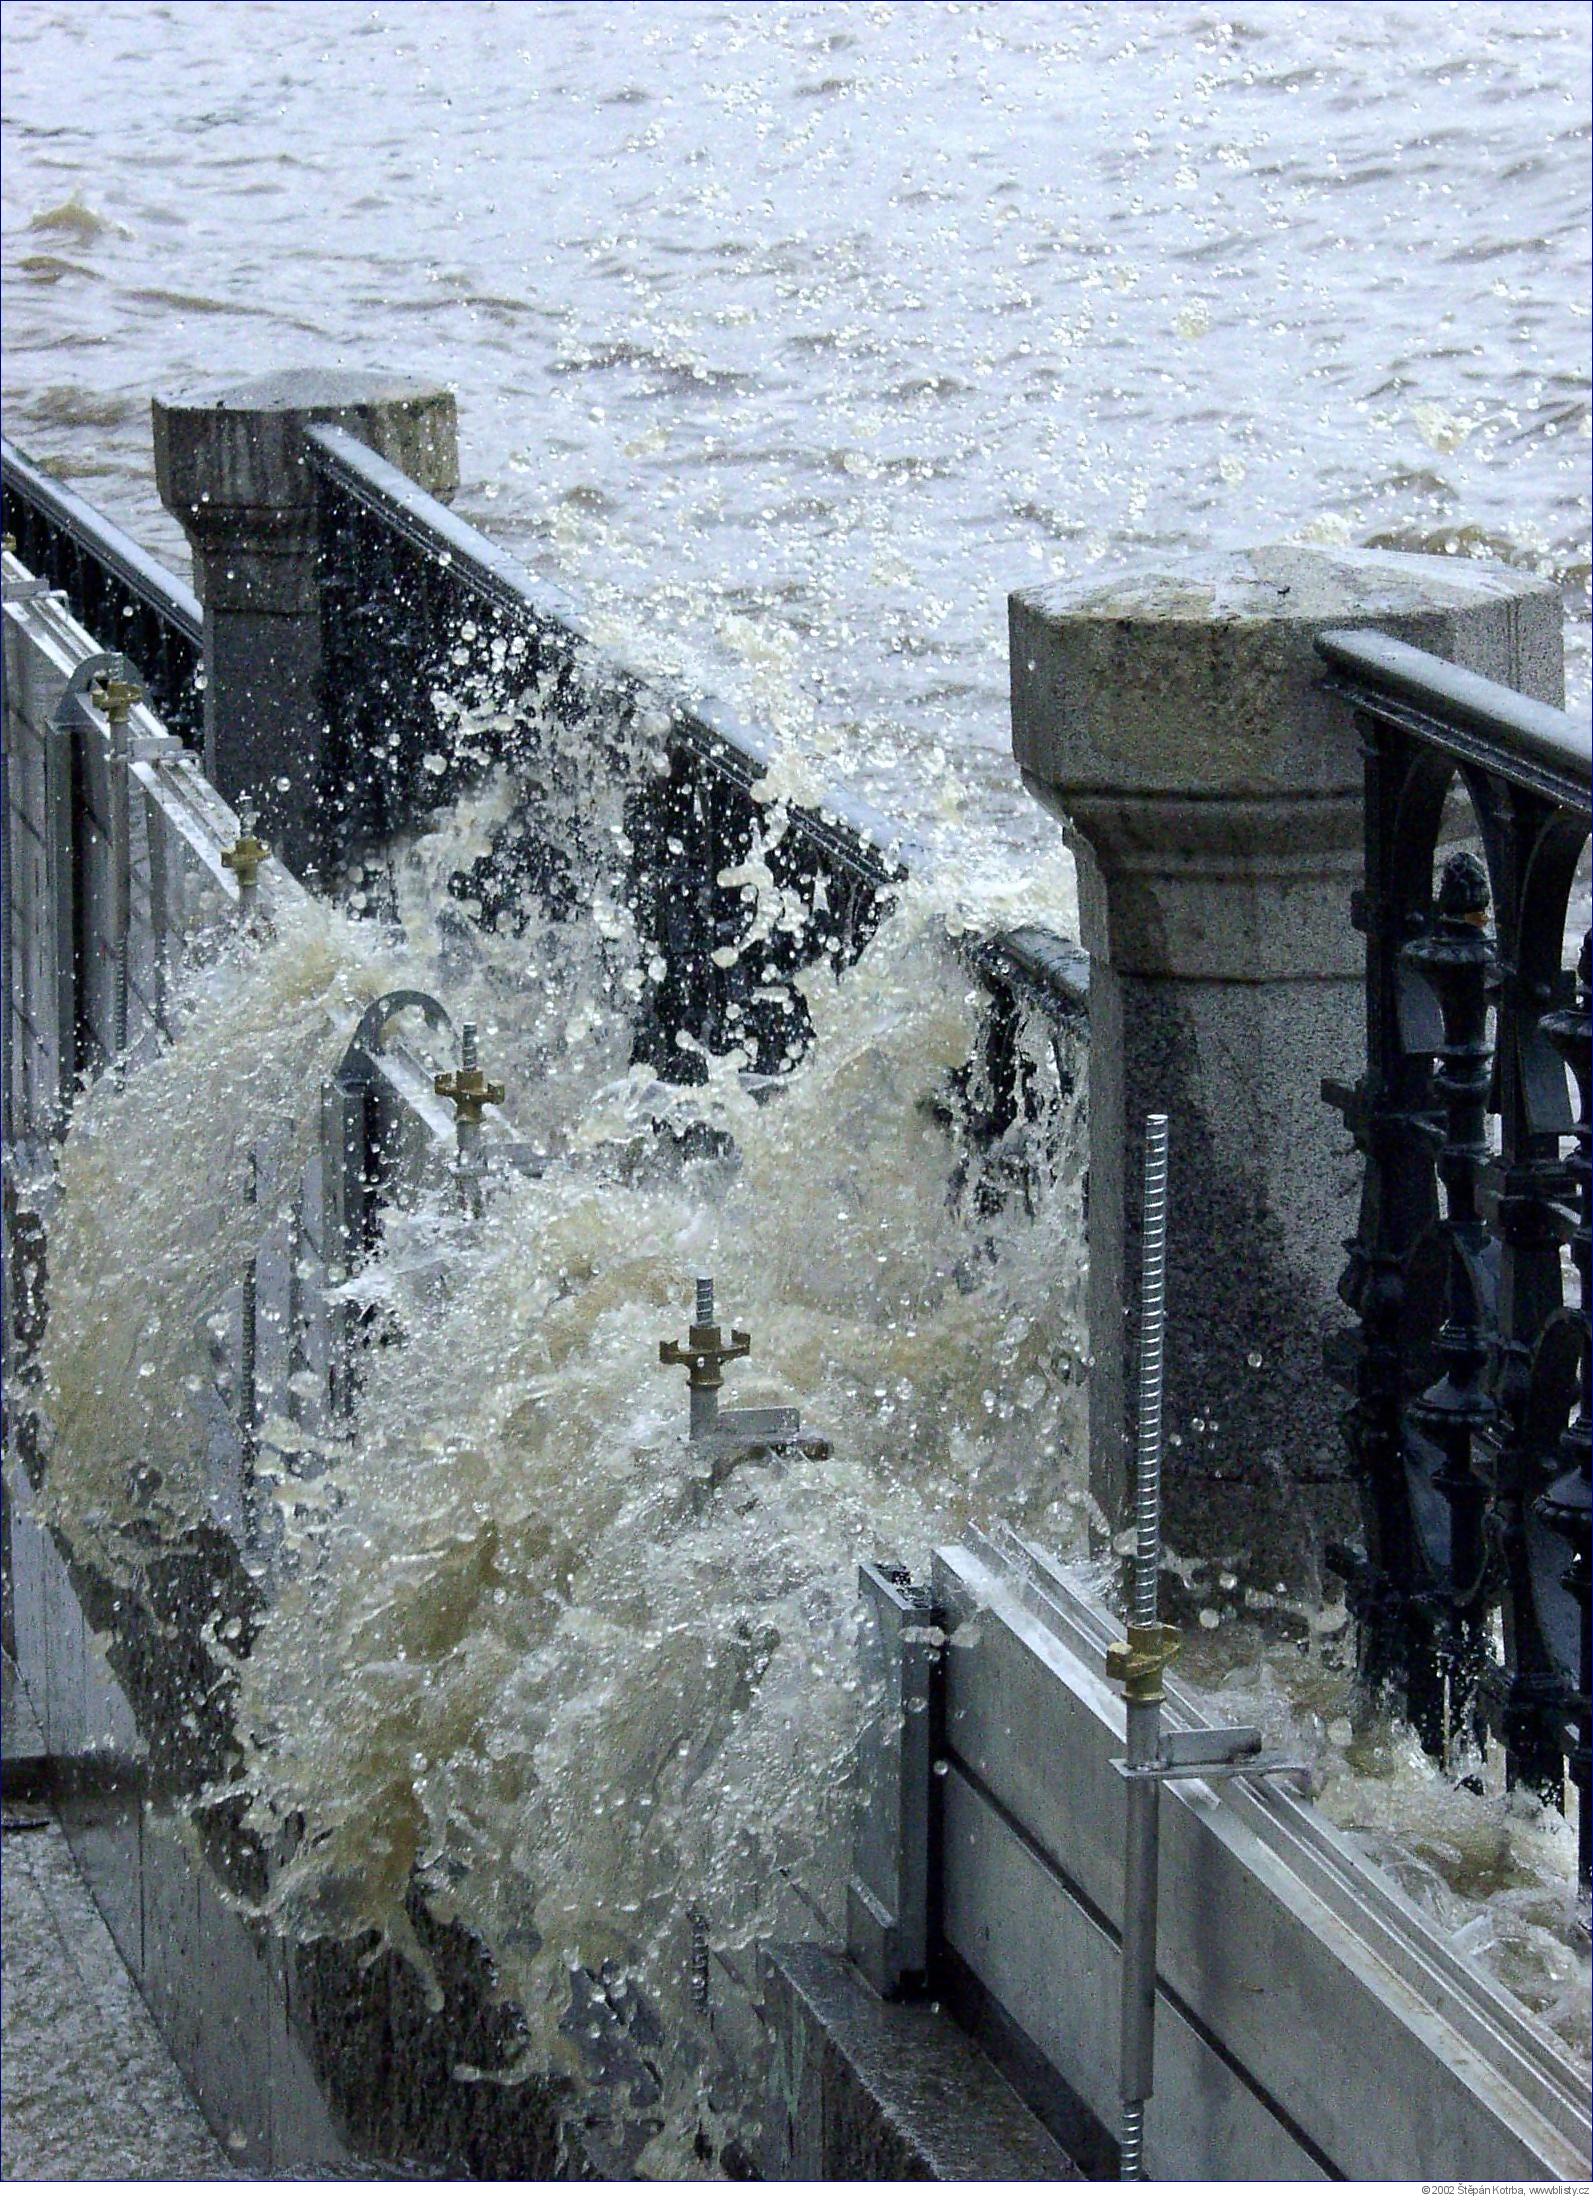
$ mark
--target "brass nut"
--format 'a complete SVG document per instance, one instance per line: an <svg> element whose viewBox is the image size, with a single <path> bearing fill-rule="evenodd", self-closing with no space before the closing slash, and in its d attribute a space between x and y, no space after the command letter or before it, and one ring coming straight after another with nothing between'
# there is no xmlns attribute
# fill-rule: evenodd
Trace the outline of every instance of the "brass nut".
<svg viewBox="0 0 1593 2201"><path fill-rule="evenodd" d="M453 1102L458 1122L480 1124L485 1105L501 1105L505 1098L505 1085L488 1079L478 1068L437 1073L434 1078L434 1092Z"/></svg>
<svg viewBox="0 0 1593 2201"><path fill-rule="evenodd" d="M135 684L119 678L107 678L101 674L91 685L90 700L112 723L121 724L127 722L132 707L143 700L144 691Z"/></svg>
<svg viewBox="0 0 1593 2201"><path fill-rule="evenodd" d="M1130 1704L1155 1704L1163 1701L1163 1677L1166 1666L1175 1658L1182 1640L1177 1629L1162 1623L1131 1624L1126 1641L1113 1642L1105 1653L1105 1668L1108 1678L1122 1685L1125 1698Z"/></svg>
<svg viewBox="0 0 1593 2201"><path fill-rule="evenodd" d="M683 1348L677 1340L659 1341L659 1357L661 1366L681 1365L687 1368L689 1385L694 1389L716 1389L722 1386L722 1365L729 1361L750 1354L751 1341L750 1332L732 1329L729 1344L724 1343L719 1325L693 1325L689 1329L687 1346Z"/></svg>
<svg viewBox="0 0 1593 2201"><path fill-rule="evenodd" d="M255 887L262 864L270 855L270 847L249 832L243 832L232 847L223 851L220 859L223 865L234 873L242 891Z"/></svg>

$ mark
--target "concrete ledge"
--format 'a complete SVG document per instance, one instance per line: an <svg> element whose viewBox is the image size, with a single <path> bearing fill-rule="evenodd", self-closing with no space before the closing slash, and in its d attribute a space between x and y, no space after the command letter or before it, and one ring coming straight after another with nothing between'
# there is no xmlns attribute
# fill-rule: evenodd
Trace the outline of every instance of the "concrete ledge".
<svg viewBox="0 0 1593 2201"><path fill-rule="evenodd" d="M765 2179L906 2181L1052 2181L1083 2176L974 2042L935 2005L881 2001L844 1957L811 1945L776 1945L763 1951L761 1979L771 2054L761 2168Z"/></svg>

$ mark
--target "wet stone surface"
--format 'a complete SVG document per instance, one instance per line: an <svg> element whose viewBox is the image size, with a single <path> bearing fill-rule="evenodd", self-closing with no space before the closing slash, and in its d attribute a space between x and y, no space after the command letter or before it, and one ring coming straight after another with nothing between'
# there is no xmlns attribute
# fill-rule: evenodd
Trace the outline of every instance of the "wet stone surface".
<svg viewBox="0 0 1593 2201"><path fill-rule="evenodd" d="M3 1846L0 1930L4 1959L0 1982L0 2045L5 2071L0 2173L6 2180L111 2179L215 2180L237 2175L191 2099L92 1902L53 1814L40 1802L8 1802Z"/></svg>
<svg viewBox="0 0 1593 2201"><path fill-rule="evenodd" d="M881 2001L843 1957L812 1945L784 1945L765 1950L760 1975L774 2049L764 2130L762 2176L771 2180L902 2182L1053 2182L1078 2180L1082 2174L996 2069L935 2004Z"/></svg>

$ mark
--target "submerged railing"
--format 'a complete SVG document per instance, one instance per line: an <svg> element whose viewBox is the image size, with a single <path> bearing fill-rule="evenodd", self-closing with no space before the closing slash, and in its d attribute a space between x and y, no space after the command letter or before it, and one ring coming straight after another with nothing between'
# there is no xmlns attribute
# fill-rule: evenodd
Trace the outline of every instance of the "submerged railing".
<svg viewBox="0 0 1593 2201"><path fill-rule="evenodd" d="M1567 1772L1578 1791L1580 1876L1589 1877L1590 1032L1588 939L1576 975L1563 967L1568 908L1590 822L1588 725L1379 634L1339 632L1318 639L1333 689L1353 706L1365 753L1365 886L1354 915L1366 939L1367 1069L1352 1089L1326 1082L1366 1162L1359 1223L1340 1290L1360 1322L1338 1371L1355 1394L1345 1426L1362 1493L1365 1551L1329 1554L1347 1581L1365 1679L1399 1688L1427 1751L1463 1772L1492 1740L1503 1747L1507 1778L1562 1806ZM1442 855L1447 804L1457 781L1471 805L1480 845ZM1580 1279L1580 1306L1567 1304L1564 1247ZM1581 1098L1573 1121L1566 1068Z"/></svg>

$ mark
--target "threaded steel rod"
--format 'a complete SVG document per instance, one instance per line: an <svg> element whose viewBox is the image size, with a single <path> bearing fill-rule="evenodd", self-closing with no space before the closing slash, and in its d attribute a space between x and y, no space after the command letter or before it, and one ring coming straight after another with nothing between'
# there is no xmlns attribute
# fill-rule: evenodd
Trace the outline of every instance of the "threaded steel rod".
<svg viewBox="0 0 1593 2201"><path fill-rule="evenodd" d="M687 1913L690 1936L690 1997L693 2008L700 2011L709 2009L711 1999L710 1945L708 1919L699 1909L691 1908Z"/></svg>
<svg viewBox="0 0 1593 2201"><path fill-rule="evenodd" d="M1165 1113L1146 1118L1142 1223L1142 1258L1132 1619L1137 1626L1154 1626L1158 1618L1161 1535L1166 1242L1169 1128ZM1120 2180L1143 2181L1144 2106L1153 2085L1159 1854L1159 1793L1155 1781L1129 1783L1125 1806L1124 1914L1122 1939ZM1132 1765L1153 1764L1160 1753L1161 1704L1129 1702L1126 1709L1126 1757Z"/></svg>
<svg viewBox="0 0 1593 2201"><path fill-rule="evenodd" d="M108 712L110 767L114 950L111 1049L118 1086L124 1074L130 1027L131 894L131 763L130 730L124 706L112 703ZM110 677L120 683L126 672L124 659L116 657Z"/></svg>
<svg viewBox="0 0 1593 2201"><path fill-rule="evenodd" d="M1143 2178L1143 2129L1144 2107L1142 2100L1123 2103L1121 2119L1120 2154L1120 2182L1140 2182Z"/></svg>
<svg viewBox="0 0 1593 2201"><path fill-rule="evenodd" d="M715 1306L714 1283L712 1277L698 1277L695 1283L696 1298L695 1307L695 1323L700 1326L706 1326L713 1323Z"/></svg>
<svg viewBox="0 0 1593 2201"><path fill-rule="evenodd" d="M245 1545L253 1547L258 1529L256 1474L258 1451L258 1248L251 1233L242 1274L237 1408L240 1452L240 1495ZM251 1211L258 1207L258 1153L252 1147L248 1154L242 1203Z"/></svg>
<svg viewBox="0 0 1593 2201"><path fill-rule="evenodd" d="M112 1027L112 1052L115 1068L115 1083L119 1090L124 1080L130 1027L130 930L122 930L117 940L113 982Z"/></svg>
<svg viewBox="0 0 1593 2201"><path fill-rule="evenodd" d="M480 1220L485 1213L479 1145L481 1128L479 1119L461 1108L456 1117L457 1175L463 1212L473 1220ZM460 1069L463 1074L479 1069L478 1024L467 1020L462 1024L460 1038Z"/></svg>
<svg viewBox="0 0 1593 2201"><path fill-rule="evenodd" d="M1135 1510L1136 1539L1133 1592L1133 1619L1141 1625L1156 1622L1161 1551L1161 1492L1168 1161L1168 1117L1154 1113L1146 1118L1145 1136Z"/></svg>

